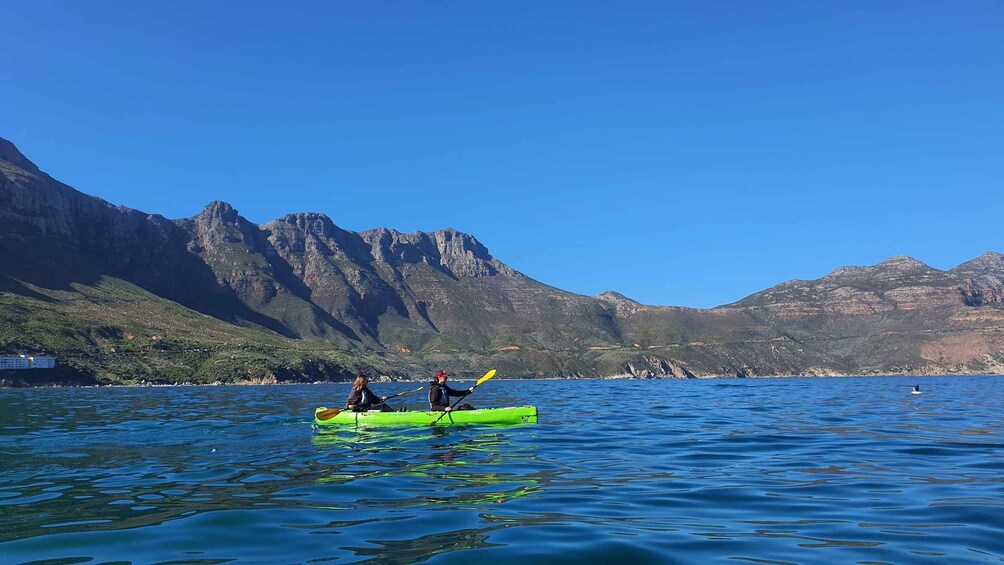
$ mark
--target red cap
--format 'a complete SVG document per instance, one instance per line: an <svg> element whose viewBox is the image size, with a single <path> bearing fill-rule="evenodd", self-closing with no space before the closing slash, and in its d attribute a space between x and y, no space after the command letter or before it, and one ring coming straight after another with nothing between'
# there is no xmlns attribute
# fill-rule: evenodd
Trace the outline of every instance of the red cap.
<svg viewBox="0 0 1004 565"><path fill-rule="evenodd" d="M437 377L435 378L446 377L450 375L445 371L443 370L438 370L435 375Z"/></svg>

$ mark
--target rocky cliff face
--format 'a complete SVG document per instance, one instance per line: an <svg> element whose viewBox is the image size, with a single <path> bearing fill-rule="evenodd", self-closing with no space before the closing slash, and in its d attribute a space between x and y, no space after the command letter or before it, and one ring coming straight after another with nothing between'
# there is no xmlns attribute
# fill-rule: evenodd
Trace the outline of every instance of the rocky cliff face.
<svg viewBox="0 0 1004 565"><path fill-rule="evenodd" d="M751 296L729 307L739 309L784 331L807 346L826 352L835 360L846 359L855 372L975 372L996 370L1004 350L1004 340L999 333L1004 316L1004 270L1000 254L988 253L948 271L934 269L909 257L896 257L870 267L841 268L816 281L790 281Z"/></svg>
<svg viewBox="0 0 1004 565"><path fill-rule="evenodd" d="M973 260L962 264L950 270L949 273L957 277L959 294L963 303L967 306L978 308L984 306L1004 307L1004 255L994 252L988 252Z"/></svg>
<svg viewBox="0 0 1004 565"><path fill-rule="evenodd" d="M408 264L426 264L455 279L464 277L517 276L517 272L493 258L485 247L472 236L450 229L427 233L404 234L384 228L364 232L360 235L371 247L373 257L393 267L397 267Z"/></svg>
<svg viewBox="0 0 1004 565"><path fill-rule="evenodd" d="M43 173L7 141L0 139L0 257L8 258L0 277L10 289L27 282L38 287L72 289L74 284L112 276L220 321L269 331L296 340L323 339L351 355L372 352L406 366L458 361L496 365L509 373L576 376L623 374L639 377L802 375L990 370L1004 361L1004 339L999 331L1004 320L1004 256L992 252L944 272L907 257L895 257L873 266L841 268L816 281L790 281L714 310L647 306L610 291L595 297L575 295L532 280L497 260L475 237L449 229L409 235L383 228L358 233L341 229L327 215L312 213L292 214L260 226L247 221L229 203L213 202L194 218L173 220L117 206L78 192Z"/></svg>

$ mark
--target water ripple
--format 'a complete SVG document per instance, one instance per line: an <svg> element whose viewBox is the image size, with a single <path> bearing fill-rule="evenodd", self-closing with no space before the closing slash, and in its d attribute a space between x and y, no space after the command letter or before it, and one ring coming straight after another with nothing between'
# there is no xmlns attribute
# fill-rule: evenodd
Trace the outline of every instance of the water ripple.
<svg viewBox="0 0 1004 565"><path fill-rule="evenodd" d="M76 563L109 561L211 563L337 562L435 563L517 559L526 563L693 562L808 563L830 562L975 563L1004 561L1004 532L999 518L1004 501L1004 423L998 415L1004 399L1004 379L915 377L911 379L788 379L712 381L495 381L478 389L478 405L506 405L538 399L542 422L536 426L313 431L309 417L315 405L337 403L347 392L343 385L272 387L164 388L0 391L0 553L13 562ZM620 397L622 388L647 402L597 407L591 399ZM404 384L382 386L387 394L409 388ZM927 394L908 394L920 382ZM212 418L239 415L235 421Z"/></svg>

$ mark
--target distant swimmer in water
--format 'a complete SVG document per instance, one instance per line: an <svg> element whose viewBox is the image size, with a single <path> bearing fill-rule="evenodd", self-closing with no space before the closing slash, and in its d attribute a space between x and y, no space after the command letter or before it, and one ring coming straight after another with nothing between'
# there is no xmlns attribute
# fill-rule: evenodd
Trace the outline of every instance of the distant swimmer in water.
<svg viewBox="0 0 1004 565"><path fill-rule="evenodd" d="M913 388L912 393L913 394L921 394L922 392L920 389L919 385L917 385Z"/></svg>

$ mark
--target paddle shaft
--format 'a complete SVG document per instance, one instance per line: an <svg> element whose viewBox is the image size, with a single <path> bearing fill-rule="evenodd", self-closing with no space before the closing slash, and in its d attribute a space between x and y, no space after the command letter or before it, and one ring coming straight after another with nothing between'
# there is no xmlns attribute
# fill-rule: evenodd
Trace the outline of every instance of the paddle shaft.
<svg viewBox="0 0 1004 565"><path fill-rule="evenodd" d="M334 417L343 411L348 410L348 408L342 408L340 409L331 409L323 411L317 414L316 418L320 420L326 420ZM388 396L378 404L385 402L392 398L409 394L422 390L423 386L419 388L407 391L405 391L392 395Z"/></svg>
<svg viewBox="0 0 1004 565"><path fill-rule="evenodd" d="M444 410L443 412L436 420L429 424L429 426L433 426L437 424L445 415L453 411L453 407L454 408L467 396L474 391L469 391L463 395L456 401L450 406L450 410Z"/></svg>
<svg viewBox="0 0 1004 565"><path fill-rule="evenodd" d="M450 406L450 410L443 412L436 420L429 424L429 426L433 426L439 422L444 416L450 412L462 401L478 387L482 383L488 380L494 376L496 372L495 368L491 370L478 380L474 386L467 392L461 396Z"/></svg>

